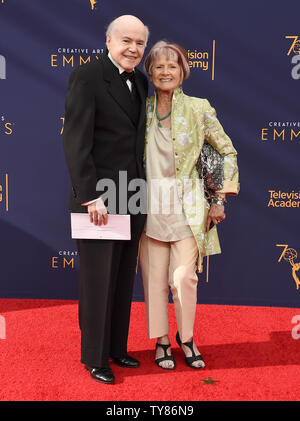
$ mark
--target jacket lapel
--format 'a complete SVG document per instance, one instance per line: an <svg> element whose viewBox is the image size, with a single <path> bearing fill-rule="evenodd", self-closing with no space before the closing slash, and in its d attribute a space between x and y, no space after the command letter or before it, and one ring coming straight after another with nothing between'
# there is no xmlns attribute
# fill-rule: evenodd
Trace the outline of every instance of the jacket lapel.
<svg viewBox="0 0 300 421"><path fill-rule="evenodd" d="M129 89L126 87L121 78L118 70L107 56L104 53L102 57L103 58L104 70L104 78L109 84L108 91L113 98L118 104L134 124L133 116L131 113L132 108L130 94Z"/></svg>
<svg viewBox="0 0 300 421"><path fill-rule="evenodd" d="M138 71L135 72L135 77L136 87L141 101L141 105L140 110L138 128L144 122L145 118L145 114L146 98L146 94L145 89L143 85L142 79Z"/></svg>

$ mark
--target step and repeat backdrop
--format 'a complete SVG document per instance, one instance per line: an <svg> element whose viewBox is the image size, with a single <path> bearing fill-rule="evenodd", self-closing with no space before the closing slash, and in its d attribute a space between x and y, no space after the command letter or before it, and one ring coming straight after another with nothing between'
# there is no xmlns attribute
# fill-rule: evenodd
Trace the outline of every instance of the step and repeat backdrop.
<svg viewBox="0 0 300 421"><path fill-rule="evenodd" d="M75 241L71 239L69 214L67 202L70 185L62 148L65 98L69 75L75 67L99 57L105 48L105 30L110 21L123 14L132 14L140 18L151 30L146 53L156 41L163 39L179 43L188 51L191 76L182 86L186 94L208 99L216 109L220 120L238 152L241 189L239 196L229 198L226 208L227 218L218 228L223 253L204 260L202 271L199 275L198 303L300 307L300 193L299 170L300 128L299 98L300 88L300 48L299 1L286 1L279 5L271 1L254 0L250 2L175 0L128 1L118 0L0 0L0 233L1 243L0 266L0 297L77 299L79 260ZM135 283L134 301L144 300L141 276L138 270Z"/></svg>

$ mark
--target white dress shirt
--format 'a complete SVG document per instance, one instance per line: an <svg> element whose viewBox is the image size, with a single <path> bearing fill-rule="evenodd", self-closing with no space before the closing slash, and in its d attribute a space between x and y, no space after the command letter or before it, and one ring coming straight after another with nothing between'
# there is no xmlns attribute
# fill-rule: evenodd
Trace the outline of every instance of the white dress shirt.
<svg viewBox="0 0 300 421"><path fill-rule="evenodd" d="M118 69L120 74L121 74L125 71L119 64L115 62L113 58L111 56L109 52L108 55L108 56L112 62ZM127 79L126 82L131 92L132 88L132 83L131 81Z"/></svg>

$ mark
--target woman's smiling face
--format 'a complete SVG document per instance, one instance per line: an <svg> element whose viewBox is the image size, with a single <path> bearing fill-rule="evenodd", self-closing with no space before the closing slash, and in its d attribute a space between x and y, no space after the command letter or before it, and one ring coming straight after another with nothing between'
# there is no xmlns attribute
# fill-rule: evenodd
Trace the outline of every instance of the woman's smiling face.
<svg viewBox="0 0 300 421"><path fill-rule="evenodd" d="M180 86L181 82L181 68L177 61L173 59L169 59L165 54L161 54L156 57L152 67L152 71L151 80L157 90L172 92L178 87Z"/></svg>

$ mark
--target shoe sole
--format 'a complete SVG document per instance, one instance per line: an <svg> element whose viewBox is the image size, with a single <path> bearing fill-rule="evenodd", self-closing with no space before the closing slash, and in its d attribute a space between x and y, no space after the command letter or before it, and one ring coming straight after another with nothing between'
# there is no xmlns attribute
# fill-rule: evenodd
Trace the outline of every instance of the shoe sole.
<svg viewBox="0 0 300 421"><path fill-rule="evenodd" d="M90 375L92 379L98 382L106 384L112 384L114 383L114 379L113 381L107 381L101 380L96 378L91 375Z"/></svg>

